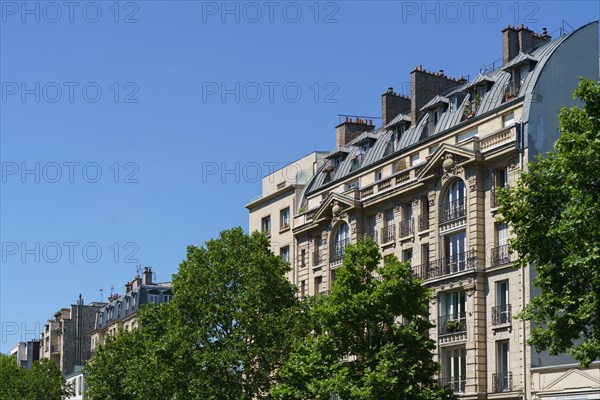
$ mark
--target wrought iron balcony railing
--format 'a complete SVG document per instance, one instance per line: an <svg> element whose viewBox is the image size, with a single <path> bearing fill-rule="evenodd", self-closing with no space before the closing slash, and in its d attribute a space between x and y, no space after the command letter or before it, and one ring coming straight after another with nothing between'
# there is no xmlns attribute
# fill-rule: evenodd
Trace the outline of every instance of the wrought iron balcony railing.
<svg viewBox="0 0 600 400"><path fill-rule="evenodd" d="M505 324L511 322L512 314L511 304L506 304L498 306L492 308L492 325L498 325Z"/></svg>
<svg viewBox="0 0 600 400"><path fill-rule="evenodd" d="M312 255L313 257L313 266L315 266L320 265L323 261L323 253L321 249L318 249L314 250Z"/></svg>
<svg viewBox="0 0 600 400"><path fill-rule="evenodd" d="M419 231L424 231L428 229L429 229L429 220L430 216L429 213L425 213L418 216L418 227Z"/></svg>
<svg viewBox="0 0 600 400"><path fill-rule="evenodd" d="M448 202L441 205L441 214L440 218L442 223L450 221L461 218L466 216L466 200L467 199L463 198Z"/></svg>
<svg viewBox="0 0 600 400"><path fill-rule="evenodd" d="M381 229L381 244L384 244L395 241L395 236L396 232L394 223Z"/></svg>
<svg viewBox="0 0 600 400"><path fill-rule="evenodd" d="M436 278L468 270L477 268L477 252L474 250L470 250L465 252L454 255L447 258L443 258L431 261L427 263L413 267L413 273L424 280Z"/></svg>
<svg viewBox="0 0 600 400"><path fill-rule="evenodd" d="M349 239L343 239L333 244L331 250L331 259L334 260L339 259L344 257L345 253L345 249L349 243Z"/></svg>
<svg viewBox="0 0 600 400"><path fill-rule="evenodd" d="M491 266L496 266L509 263L511 262L511 255L509 251L509 245L503 245L491 249Z"/></svg>
<svg viewBox="0 0 600 400"><path fill-rule="evenodd" d="M446 388L450 389L455 393L464 393L466 384L466 377L462 376L454 376L456 377L440 378L439 380L441 388Z"/></svg>
<svg viewBox="0 0 600 400"><path fill-rule="evenodd" d="M493 391L494 393L512 391L512 372L504 372L502 373L495 373L492 375Z"/></svg>
<svg viewBox="0 0 600 400"><path fill-rule="evenodd" d="M413 233L414 220L412 219L413 218L406 220L399 223L399 237L406 237L412 235Z"/></svg>
<svg viewBox="0 0 600 400"><path fill-rule="evenodd" d="M439 335L457 334L458 333L466 332L466 315L464 312L459 314L453 315L449 315L443 316L438 319L438 329Z"/></svg>

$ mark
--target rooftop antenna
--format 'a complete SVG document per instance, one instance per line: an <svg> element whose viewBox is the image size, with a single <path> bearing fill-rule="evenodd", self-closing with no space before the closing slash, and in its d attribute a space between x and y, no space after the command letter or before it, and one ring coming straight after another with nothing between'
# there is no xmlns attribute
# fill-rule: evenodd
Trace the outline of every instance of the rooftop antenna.
<svg viewBox="0 0 600 400"><path fill-rule="evenodd" d="M156 272L153 272L153 282L156 283L157 281L157 277Z"/></svg>
<svg viewBox="0 0 600 400"><path fill-rule="evenodd" d="M111 285L110 298L111 298L113 297L114 285Z"/></svg>
<svg viewBox="0 0 600 400"><path fill-rule="evenodd" d="M103 302L103 289L99 289L100 295L100 302Z"/></svg>
<svg viewBox="0 0 600 400"><path fill-rule="evenodd" d="M141 273L142 267L141 265L137 265L136 268L136 274L138 277Z"/></svg>

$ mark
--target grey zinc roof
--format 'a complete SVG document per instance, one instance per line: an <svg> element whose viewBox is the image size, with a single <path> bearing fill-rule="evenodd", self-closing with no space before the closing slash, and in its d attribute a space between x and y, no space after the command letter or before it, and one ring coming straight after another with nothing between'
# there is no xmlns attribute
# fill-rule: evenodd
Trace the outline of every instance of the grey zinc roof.
<svg viewBox="0 0 600 400"><path fill-rule="evenodd" d="M500 68L501 70L505 71L509 70L514 67L529 61L538 61L537 57L531 55L526 53L520 52L519 54L508 63Z"/></svg>
<svg viewBox="0 0 600 400"><path fill-rule="evenodd" d="M420 110L421 111L432 108L438 105L439 104L445 103L449 103L449 99L446 97L438 95L436 95L436 96L423 106Z"/></svg>
<svg viewBox="0 0 600 400"><path fill-rule="evenodd" d="M491 83L491 89L482 97L477 115L484 114L497 108L503 103L505 90L510 83L511 73L505 71L527 60L538 60L534 68L526 77L520 88L519 97L531 95L538 78L546 63L556 49L574 33L572 32L567 35L533 49L529 54L521 53L509 63L485 75L479 74L471 81L453 88L440 96L436 96L421 109L425 109L444 98L448 101L453 96L465 95L457 109L452 112L449 107L440 117L433 131L428 133L428 137L441 133L461 123L465 108L471 100L469 90L480 83L487 82ZM393 135L393 131L387 129L395 126L402 121L410 121L410 117L404 114L400 114L384 127L369 133L375 141L372 147L368 150L360 167L364 168L376 163L389 153L389 145ZM398 153L424 139L422 132L428 120L428 115L424 114L419 120L416 125L411 127L402 134L393 151ZM367 136L363 133L347 146L351 149L349 154L332 176L331 182L341 179L351 172L352 158L359 148L355 145ZM313 177L305 189L303 198L313 192L318 190L325 184L324 180L325 176L323 172L331 162L326 162Z"/></svg>
<svg viewBox="0 0 600 400"><path fill-rule="evenodd" d="M350 149L346 147L342 146L338 146L328 154L325 158L328 159L334 158L342 154L351 152L350 151Z"/></svg>
<svg viewBox="0 0 600 400"><path fill-rule="evenodd" d="M376 140L378 137L377 133L371 132L363 132L363 133L349 143L349 145L361 145L361 144L366 142L369 140Z"/></svg>
<svg viewBox="0 0 600 400"><path fill-rule="evenodd" d="M409 122L411 122L411 118L410 115L401 113L391 120L385 127L385 128L389 128L394 126L404 121Z"/></svg>

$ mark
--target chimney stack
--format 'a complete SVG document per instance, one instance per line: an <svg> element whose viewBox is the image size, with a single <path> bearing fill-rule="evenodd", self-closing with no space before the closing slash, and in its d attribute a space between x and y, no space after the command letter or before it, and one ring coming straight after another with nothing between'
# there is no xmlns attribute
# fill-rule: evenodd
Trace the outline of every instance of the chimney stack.
<svg viewBox="0 0 600 400"><path fill-rule="evenodd" d="M149 267L144 267L143 276L143 285L149 285L153 284L152 279L152 269Z"/></svg>
<svg viewBox="0 0 600 400"><path fill-rule="evenodd" d="M125 285L125 294L129 293L130 291L131 293L132 287L132 282L127 282Z"/></svg>
<svg viewBox="0 0 600 400"><path fill-rule="evenodd" d="M409 97L400 95L394 92L392 86L382 95L382 127L384 127L390 122L397 116L402 113L407 114L411 111L411 103Z"/></svg>
<svg viewBox="0 0 600 400"><path fill-rule="evenodd" d="M509 62L521 52L526 53L542 44L549 42L552 38L548 34L546 28L543 28L542 34L537 34L521 24L518 28L510 25L506 28L502 30L503 40L503 64L505 65Z"/></svg>
<svg viewBox="0 0 600 400"><path fill-rule="evenodd" d="M443 70L439 70L439 72L435 72L423 70L422 65L420 65L411 72L411 94L410 98L411 104L411 125L415 125L420 115L420 109L428 102L437 95L441 95L450 89L466 82L463 78L459 79L452 78L445 75Z"/></svg>
<svg viewBox="0 0 600 400"><path fill-rule="evenodd" d="M372 122L372 120L363 120L357 117L353 122L351 118L345 117L345 121L342 123L336 126L336 147L345 146L357 137L362 133L366 131L373 131L375 127Z"/></svg>

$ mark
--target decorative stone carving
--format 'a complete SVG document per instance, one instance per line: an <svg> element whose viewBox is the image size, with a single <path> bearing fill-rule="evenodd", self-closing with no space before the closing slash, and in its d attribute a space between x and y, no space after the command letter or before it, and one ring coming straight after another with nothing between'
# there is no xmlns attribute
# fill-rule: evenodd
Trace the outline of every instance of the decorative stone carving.
<svg viewBox="0 0 600 400"><path fill-rule="evenodd" d="M332 203L332 212L334 216L339 215L341 211L341 207L338 201L337 200Z"/></svg>
<svg viewBox="0 0 600 400"><path fill-rule="evenodd" d="M509 161L509 168L510 170L514 170L518 168L518 159L516 158L514 158Z"/></svg>
<svg viewBox="0 0 600 400"><path fill-rule="evenodd" d="M400 214L402 210L402 204L398 202L394 204L394 210L395 214Z"/></svg>
<svg viewBox="0 0 600 400"><path fill-rule="evenodd" d="M383 212L382 210L378 210L376 215L376 219L379 220L381 220L383 217Z"/></svg>
<svg viewBox="0 0 600 400"><path fill-rule="evenodd" d="M356 223L355 221L351 223L351 232L352 234L356 234L357 228Z"/></svg>
<svg viewBox="0 0 600 400"><path fill-rule="evenodd" d="M470 191L475 191L476 189L477 183L476 176L471 176L468 181L468 186L469 184Z"/></svg>
<svg viewBox="0 0 600 400"><path fill-rule="evenodd" d="M327 232L322 232L321 237L322 243L323 245L327 244L327 240L328 234Z"/></svg>
<svg viewBox="0 0 600 400"><path fill-rule="evenodd" d="M442 165L443 169L442 181L445 181L451 177L456 176L463 175L464 171L462 167L457 166L457 163L452 154L448 153L444 156L444 160Z"/></svg>
<svg viewBox="0 0 600 400"><path fill-rule="evenodd" d="M429 193L428 196L429 206L432 207L435 205L435 201L436 193Z"/></svg>

